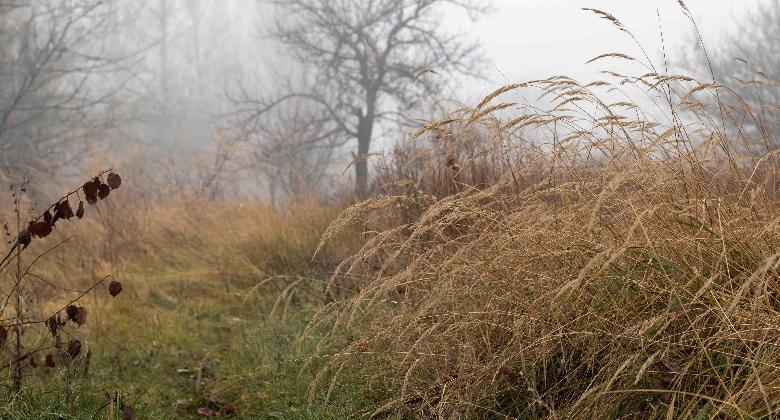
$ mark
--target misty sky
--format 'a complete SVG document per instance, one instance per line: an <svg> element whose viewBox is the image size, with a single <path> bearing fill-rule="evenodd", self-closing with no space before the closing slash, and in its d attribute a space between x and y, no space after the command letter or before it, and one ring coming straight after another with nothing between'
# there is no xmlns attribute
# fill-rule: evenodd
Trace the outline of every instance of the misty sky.
<svg viewBox="0 0 780 420"><path fill-rule="evenodd" d="M493 90L496 85L563 74L582 80L596 79L598 70L622 68L623 62L604 61L586 65L586 61L602 53L616 51L636 56L641 54L635 44L624 34L619 32L609 23L582 9L588 7L602 10L613 14L636 35L656 64L661 63L661 42L658 13L661 20L667 53L672 65L679 64L681 47L690 44L692 37L692 24L682 13L676 0L494 0L495 12L480 19L475 26L462 24L460 29L473 31L472 35L480 39L487 55L494 64L487 70L492 81L478 84L477 95ZM719 34L733 27L733 16L738 16L763 0L686 0L687 5L694 15L709 49L716 47Z"/></svg>

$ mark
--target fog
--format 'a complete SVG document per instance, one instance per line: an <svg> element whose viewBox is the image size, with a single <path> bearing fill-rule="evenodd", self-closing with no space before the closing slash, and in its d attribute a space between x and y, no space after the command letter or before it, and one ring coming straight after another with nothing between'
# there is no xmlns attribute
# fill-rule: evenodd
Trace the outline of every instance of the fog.
<svg viewBox="0 0 780 420"><path fill-rule="evenodd" d="M0 395L0 418L147 419L214 418L387 419L779 418L780 230L780 0L0 0L0 189L0 225L6 244L0 264L0 365L6 389Z"/></svg>
<svg viewBox="0 0 780 420"><path fill-rule="evenodd" d="M593 7L613 14L631 30L653 59L659 60L661 48L665 46L672 66L685 64L681 52L692 47L694 27L674 0L665 0L642 2L627 2L616 0L588 1L544 0L517 1L502 0L495 3L496 12L479 21L475 29L494 65L493 72L496 79L502 82L549 77L554 74L566 74L578 79L587 80L598 77L599 65L585 65L587 60L608 51L618 51L637 54L637 46L629 37L617 33L612 27L581 8ZM706 45L710 48L716 48L723 34L735 30L735 21L758 4L769 2L761 0L736 1L726 0L691 0L686 2L693 15Z"/></svg>
<svg viewBox="0 0 780 420"><path fill-rule="evenodd" d="M106 158L143 163L173 182L203 188L215 196L226 192L220 184L240 174L242 192L270 197L313 191L334 191L352 182L355 176L368 187L368 155L388 149L429 120L475 102L501 85L561 74L585 81L599 79L601 70L639 73L643 65L618 61L585 63L601 53L622 52L667 69L701 73L704 54L696 36L716 55L727 36L751 38L749 33L739 34L739 22L760 4L777 7L777 1L690 0L686 11L674 0L647 2L550 0L453 2L425 0L420 32L403 35L410 46L391 51L392 66L378 70L340 50L332 36L361 16L361 2L340 1L306 16L306 8L323 6L315 1L193 0L29 1L0 6L3 59L0 74L6 81L2 94L2 160L8 176L31 170L46 174L75 173ZM371 14L365 38L355 42L370 49L392 30L393 12L387 12L387 23ZM394 80L372 87L371 111L356 101L375 71ZM328 12L335 19L332 33L302 32ZM583 7L592 7L613 14L631 34L623 32ZM414 0L384 1L404 14L415 8ZM351 80L350 70L365 80Z"/></svg>

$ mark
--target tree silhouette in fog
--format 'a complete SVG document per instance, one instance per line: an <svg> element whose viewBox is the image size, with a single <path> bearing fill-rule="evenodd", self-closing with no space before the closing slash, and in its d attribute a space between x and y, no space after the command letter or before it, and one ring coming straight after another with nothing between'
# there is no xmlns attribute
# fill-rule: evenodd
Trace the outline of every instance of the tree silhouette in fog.
<svg viewBox="0 0 780 420"><path fill-rule="evenodd" d="M259 98L244 97L243 104L254 103L254 115L261 115L288 101L309 101L327 118L330 126L326 131L335 129L345 142L356 142L355 164L355 192L358 197L365 197L368 190L368 156L378 123L403 121L406 112L420 105L424 99L439 95L449 75L479 75L480 54L477 43L443 30L443 16L451 10L466 10L471 18L485 12L489 2L475 0L267 0L281 12L273 33L309 78L304 88L288 87L285 91Z"/></svg>
<svg viewBox="0 0 780 420"><path fill-rule="evenodd" d="M773 150L780 146L780 112L780 33L780 0L771 0L767 2L760 2L743 17L735 21L735 30L727 31L710 47L711 40L702 40L710 49L707 54L696 52L690 56L687 65L732 88L749 105L750 113L741 102L732 97L719 98L723 105L722 110L742 122L743 126L752 132L754 137L761 138L755 142L766 144L768 149Z"/></svg>
<svg viewBox="0 0 780 420"><path fill-rule="evenodd" d="M122 80L112 83L106 81L106 74L117 75L121 62L109 48L107 36L113 29L112 14L115 0L87 0L76 2L52 0L21 0L12 2L0 2L0 169L13 180L30 171L53 174L78 162L90 147L89 140L97 137L112 125L113 121L107 116Z"/></svg>

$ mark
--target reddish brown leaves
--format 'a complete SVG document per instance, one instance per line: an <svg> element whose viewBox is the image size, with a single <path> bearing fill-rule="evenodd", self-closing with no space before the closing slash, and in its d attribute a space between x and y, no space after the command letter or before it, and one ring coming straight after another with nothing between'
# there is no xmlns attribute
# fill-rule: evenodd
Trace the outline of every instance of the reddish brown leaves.
<svg viewBox="0 0 780 420"><path fill-rule="evenodd" d="M17 240L18 244L24 249L29 245L34 237L43 238L50 235L56 223L61 219L69 220L74 217L81 219L84 215L84 202L80 200L77 209L74 213L69 201L70 196L76 194L75 190L55 204L49 209L39 218L29 224L28 228L18 234ZM96 204L99 199L101 200L107 198L112 190L121 187L121 177L117 174L110 172L107 176L107 183L102 182L98 176L82 185L81 189L87 201L90 205ZM39 221L42 217L43 221Z"/></svg>
<svg viewBox="0 0 780 420"><path fill-rule="evenodd" d="M8 336L8 332L6 328L1 324L0 325L0 346L3 346L7 341Z"/></svg>
<svg viewBox="0 0 780 420"><path fill-rule="evenodd" d="M77 314L74 320L74 322L80 326L86 323L87 319L87 310L83 307L79 307L78 310Z"/></svg>
<svg viewBox="0 0 780 420"><path fill-rule="evenodd" d="M117 174L110 172L107 176L107 185L113 190L119 188L121 185L121 177Z"/></svg>
<svg viewBox="0 0 780 420"><path fill-rule="evenodd" d="M54 360L54 356L50 353L46 356L45 361L46 367L53 368L57 365L56 364Z"/></svg>
<svg viewBox="0 0 780 420"><path fill-rule="evenodd" d="M74 213L71 207L68 198L60 202L55 205L55 219L64 219L68 220L73 217L74 217Z"/></svg>
<svg viewBox="0 0 780 420"><path fill-rule="evenodd" d="M105 184L101 183L98 187L98 197L102 200L108 197L110 193L111 189L107 184Z"/></svg>
<svg viewBox="0 0 780 420"><path fill-rule="evenodd" d="M46 324L53 338L58 336L57 332L60 328L65 325L66 321L61 320L59 312L58 314L53 315L47 320Z"/></svg>
<svg viewBox="0 0 780 420"><path fill-rule="evenodd" d="M49 318L47 322L47 326L49 330L52 335L53 338L57 335L57 331L59 327L59 324L58 319L55 318L55 316L53 316Z"/></svg>
<svg viewBox="0 0 780 420"><path fill-rule="evenodd" d="M87 312L86 308L82 307L78 307L74 305L69 305L66 309L66 314L68 315L68 319L80 326L86 323L87 316Z"/></svg>
<svg viewBox="0 0 780 420"><path fill-rule="evenodd" d="M74 305L68 305L66 308L66 314L68 315L68 319L73 320L74 320L77 315L78 311L78 307Z"/></svg>
<svg viewBox="0 0 780 420"><path fill-rule="evenodd" d="M108 289L109 293L112 297L115 297L122 292L122 284L114 279L109 285Z"/></svg>
<svg viewBox="0 0 780 420"><path fill-rule="evenodd" d="M509 377L512 378L516 377L517 373L512 367L504 365L499 368L500 372Z"/></svg>
<svg viewBox="0 0 780 420"><path fill-rule="evenodd" d="M112 172L107 175L107 183L103 183L99 178L95 178L82 186L82 190L88 203L92 205L96 204L99 198L101 200L107 198L112 190L121 187L121 176Z"/></svg>
<svg viewBox="0 0 780 420"><path fill-rule="evenodd" d="M96 178L91 181L86 182L82 187L82 190L88 203L92 205L96 204L98 200L98 190L101 183L100 183L99 179Z"/></svg>
<svg viewBox="0 0 780 420"><path fill-rule="evenodd" d="M38 367L38 365L34 355L31 355L29 359L29 363L32 368L34 369Z"/></svg>
<svg viewBox="0 0 780 420"><path fill-rule="evenodd" d="M41 238L48 236L52 231L52 225L44 221L40 221L38 222L31 222L28 229L32 235Z"/></svg>

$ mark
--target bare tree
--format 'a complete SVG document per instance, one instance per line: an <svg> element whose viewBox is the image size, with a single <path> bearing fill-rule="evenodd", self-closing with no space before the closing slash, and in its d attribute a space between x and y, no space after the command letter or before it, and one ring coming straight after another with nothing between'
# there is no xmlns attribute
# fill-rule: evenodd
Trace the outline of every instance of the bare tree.
<svg viewBox="0 0 780 420"><path fill-rule="evenodd" d="M82 156L85 139L97 137L98 132L111 126L112 122L108 112L111 107L111 99L121 85L121 81L115 72L118 58L111 55L102 41L108 32L112 14L111 1L89 0L78 2L59 0L22 0L0 4L0 159L5 170L28 170L32 167L52 173ZM113 81L108 84L109 73Z"/></svg>
<svg viewBox="0 0 780 420"><path fill-rule="evenodd" d="M745 107L742 102L731 97L720 98L746 129L753 131L755 137L759 137L771 149L776 149L780 144L780 122L778 118L780 109L780 0L770 0L758 4L743 17L736 21L736 29L724 34L722 39L717 40L716 47L705 54L699 51L689 54L687 62L689 67L733 89L750 107ZM751 115L745 115L749 109Z"/></svg>
<svg viewBox="0 0 780 420"><path fill-rule="evenodd" d="M360 198L365 197L368 190L368 156L377 125L383 122L398 122L409 116L408 111L420 105L426 99L439 95L446 80L444 76L453 74L478 76L480 54L477 43L469 41L460 36L448 34L443 28L441 16L456 9L466 10L472 18L487 11L489 1L483 0L266 0L281 12L273 34L310 77L304 88L289 88L273 97L254 98L245 94L241 99L243 105L254 104L254 115L263 114L290 100L307 100L328 115L328 132L335 131L344 139L357 142L355 166L355 193Z"/></svg>
<svg viewBox="0 0 780 420"><path fill-rule="evenodd" d="M249 132L253 140L254 160L259 165L258 169L266 176L272 203L276 206L279 192L283 193L288 197L297 197L321 187L331 164L334 151L343 144L343 139L339 134L339 130L330 124L330 116L326 113L317 113L317 108L312 108L310 104L304 101L291 101L284 106L280 107L272 118L265 119L259 124L254 125Z"/></svg>
<svg viewBox="0 0 780 420"><path fill-rule="evenodd" d="M257 6L254 2L220 2L200 0L121 0L121 7L126 16L119 45L127 51L138 51L138 61L132 68L134 78L125 91L125 98L135 113L133 122L123 127L127 140L135 142L149 155L150 163L158 165L161 170L168 172L173 160L182 166L194 154L198 154L214 147L221 147L222 140L214 137L215 130L220 124L219 117L231 103L224 98L224 80L254 62L247 46L256 47L246 39L245 31L257 22L250 17ZM175 170L165 178L175 180Z"/></svg>

